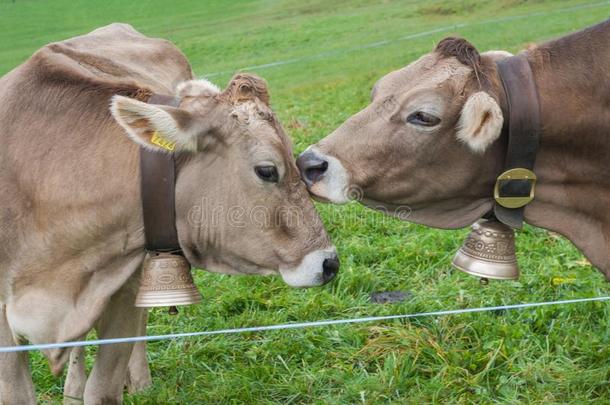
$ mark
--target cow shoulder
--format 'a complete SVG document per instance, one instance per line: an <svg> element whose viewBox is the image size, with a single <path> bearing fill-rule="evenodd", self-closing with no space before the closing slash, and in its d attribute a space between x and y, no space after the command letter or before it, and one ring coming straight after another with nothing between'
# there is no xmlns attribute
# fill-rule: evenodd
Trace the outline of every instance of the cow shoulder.
<svg viewBox="0 0 610 405"><path fill-rule="evenodd" d="M121 89L125 86L147 88L160 93L171 94L178 83L193 78L191 66L182 52L167 40L146 37L127 24L112 24L93 31L85 35L46 45L32 56L28 62L28 72L38 78L40 82L50 84L73 84L90 87L113 88Z"/></svg>

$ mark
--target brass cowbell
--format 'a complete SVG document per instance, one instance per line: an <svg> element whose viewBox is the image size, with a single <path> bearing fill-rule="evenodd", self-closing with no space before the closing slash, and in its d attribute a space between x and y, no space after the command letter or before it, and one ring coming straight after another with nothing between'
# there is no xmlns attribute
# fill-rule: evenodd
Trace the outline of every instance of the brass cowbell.
<svg viewBox="0 0 610 405"><path fill-rule="evenodd" d="M514 230L508 226L495 219L481 219L472 225L472 229L463 244L454 257L452 262L455 267L469 274L480 277L484 280L491 279L511 280L519 278L519 268L516 260Z"/></svg>
<svg viewBox="0 0 610 405"><path fill-rule="evenodd" d="M193 281L190 269L190 264L183 256L171 253L157 252L148 252L143 265L139 291L136 297L135 307L158 307L186 305L193 304L201 302L202 298Z"/></svg>

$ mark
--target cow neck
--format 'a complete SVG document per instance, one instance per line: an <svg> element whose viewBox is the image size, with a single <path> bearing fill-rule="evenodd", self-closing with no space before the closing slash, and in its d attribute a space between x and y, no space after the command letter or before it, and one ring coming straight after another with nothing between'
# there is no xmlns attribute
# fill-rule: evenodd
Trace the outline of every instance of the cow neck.
<svg viewBox="0 0 610 405"><path fill-rule="evenodd" d="M181 250L179 243L176 226L175 207L175 189L176 167L174 154L157 152L144 148L140 148L141 188L141 196L143 213L145 240L145 249L150 252L170 252L180 254ZM154 94L149 98L148 103L176 107L180 104L181 98Z"/></svg>
<svg viewBox="0 0 610 405"><path fill-rule="evenodd" d="M521 228L524 220L524 210L526 205L533 200L537 178L533 171L541 132L539 99L532 71L525 54L515 56L496 61L498 74L501 80L503 92L499 91L504 100L501 104L504 121L503 133L507 136L507 148L503 173L498 176L494 189L494 196L495 202L493 211L497 219L509 226L515 228Z"/></svg>

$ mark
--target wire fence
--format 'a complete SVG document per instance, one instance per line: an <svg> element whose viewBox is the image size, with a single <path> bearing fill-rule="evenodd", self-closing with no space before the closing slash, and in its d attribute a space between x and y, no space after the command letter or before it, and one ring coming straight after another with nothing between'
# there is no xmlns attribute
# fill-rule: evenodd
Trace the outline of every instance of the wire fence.
<svg viewBox="0 0 610 405"><path fill-rule="evenodd" d="M565 13L588 9L597 8L610 5L610 1L602 1L604 2L589 3L556 9L551 11L544 11L518 15L508 16L472 22L466 22L456 23L432 29L411 34L397 38L382 40L347 48L332 50L308 56L275 61L262 64L247 66L232 70L227 70L204 74L202 78L210 78L226 74L231 74L237 71L250 71L261 70L286 65L325 59L346 54L368 49L377 48L405 41L451 31L467 27L502 23L536 17L541 17L561 13Z"/></svg>
<svg viewBox="0 0 610 405"><path fill-rule="evenodd" d="M4 347L0 347L0 353L21 352L39 350L46 350L87 346L126 343L133 343L145 341L153 341L172 340L184 338L246 333L308 328L316 327L396 320L424 317L433 317L474 313L511 310L581 303L606 301L610 300L610 296L527 303L513 304L488 307L468 308L406 314L327 320L249 327L192 332L158 335L138 336L122 338L103 339L42 344L24 345Z"/></svg>

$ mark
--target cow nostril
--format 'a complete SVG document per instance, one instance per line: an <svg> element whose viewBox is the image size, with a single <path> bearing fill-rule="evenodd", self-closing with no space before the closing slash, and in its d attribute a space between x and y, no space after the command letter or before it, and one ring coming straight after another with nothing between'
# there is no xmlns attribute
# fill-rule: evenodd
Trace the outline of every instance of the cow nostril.
<svg viewBox="0 0 610 405"><path fill-rule="evenodd" d="M328 258L324 260L322 265L323 269L323 279L324 283L326 283L333 279L336 275L339 269L340 265L339 259L336 256L332 258Z"/></svg>
<svg viewBox="0 0 610 405"><path fill-rule="evenodd" d="M324 161L306 168L304 173L305 177L313 183L318 181L322 177L326 171L328 167L328 162Z"/></svg>
<svg viewBox="0 0 610 405"><path fill-rule="evenodd" d="M301 173L303 179L308 186L320 180L327 170L328 168L328 162L312 151L307 151L301 154L297 160L297 165Z"/></svg>

